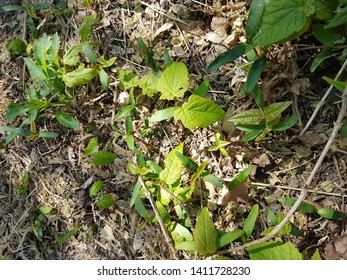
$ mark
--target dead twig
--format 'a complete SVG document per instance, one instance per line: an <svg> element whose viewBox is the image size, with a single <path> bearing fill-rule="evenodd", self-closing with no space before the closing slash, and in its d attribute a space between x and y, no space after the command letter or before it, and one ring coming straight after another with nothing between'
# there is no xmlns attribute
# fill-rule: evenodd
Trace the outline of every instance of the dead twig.
<svg viewBox="0 0 347 280"><path fill-rule="evenodd" d="M282 221L282 222L275 227L269 234L264 237L237 247L221 251L215 255L219 255L236 252L245 250L246 248L269 241L277 235L283 227L289 220L306 196L308 192L313 179L321 165L333 142L337 134L341 127L343 118L347 115L346 113L347 107L347 85L342 95L342 103L340 111L337 119L334 125L333 130L321 154L310 175L302 189L300 195L293 206L289 212Z"/></svg>
<svg viewBox="0 0 347 280"><path fill-rule="evenodd" d="M176 251L173 244L168 232L163 221L161 217L158 209L149 190L147 186L143 180L141 176L139 176L139 180L146 194L146 195L150 202L156 217L158 221L165 238L168 245L170 249L172 256L174 259L178 259L176 255Z"/></svg>

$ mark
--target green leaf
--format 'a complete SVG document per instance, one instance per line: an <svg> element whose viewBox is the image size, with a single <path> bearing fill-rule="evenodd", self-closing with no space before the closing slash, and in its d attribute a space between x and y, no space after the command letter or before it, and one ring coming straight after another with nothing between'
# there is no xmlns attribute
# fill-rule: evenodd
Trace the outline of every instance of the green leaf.
<svg viewBox="0 0 347 280"><path fill-rule="evenodd" d="M298 116L294 115L287 119L283 120L276 124L270 128L276 131L282 131L288 129L296 124L298 120Z"/></svg>
<svg viewBox="0 0 347 280"><path fill-rule="evenodd" d="M197 95L191 95L188 100L188 102L183 103L182 107L177 109L174 114L174 118L176 121L181 120L184 126L189 129L193 129L197 127L205 127L210 125L217 121L224 119L225 112L215 103L211 100L201 97Z"/></svg>
<svg viewBox="0 0 347 280"><path fill-rule="evenodd" d="M314 60L311 65L310 70L311 73L313 73L326 59L337 55L337 53L327 49L326 49L322 51L317 55L315 56Z"/></svg>
<svg viewBox="0 0 347 280"><path fill-rule="evenodd" d="M247 249L246 249L249 254L251 260L302 260L303 258L299 251L295 247L292 243L288 242L282 244L278 242L272 241L267 242L257 245L255 245Z"/></svg>
<svg viewBox="0 0 347 280"><path fill-rule="evenodd" d="M85 150L85 155L88 156L96 152L98 148L98 138L96 137L92 137L94 138L91 138Z"/></svg>
<svg viewBox="0 0 347 280"><path fill-rule="evenodd" d="M171 233L172 237L176 244L177 243L187 241L193 241L193 236L189 230L187 228L176 222L172 225L171 229Z"/></svg>
<svg viewBox="0 0 347 280"><path fill-rule="evenodd" d="M138 77L137 75L136 75L132 72L128 70L119 70L118 73L118 78L120 82L120 87L123 91L124 90L130 89L137 86L139 82Z"/></svg>
<svg viewBox="0 0 347 280"><path fill-rule="evenodd" d="M168 66L172 64L173 62L170 56L168 49L166 48L164 52L164 61L166 66Z"/></svg>
<svg viewBox="0 0 347 280"><path fill-rule="evenodd" d="M118 111L114 118L114 121L116 121L125 117L125 116L129 115L129 113L135 109L135 106L133 105L128 105L124 107Z"/></svg>
<svg viewBox="0 0 347 280"><path fill-rule="evenodd" d="M339 10L329 22L325 27L326 29L334 27L341 25L346 24L347 12L347 6Z"/></svg>
<svg viewBox="0 0 347 280"><path fill-rule="evenodd" d="M161 76L161 72L153 72L153 73L146 75L142 78L139 81L139 86L142 90L142 93L150 97L152 97L158 92L157 85L159 80Z"/></svg>
<svg viewBox="0 0 347 280"><path fill-rule="evenodd" d="M253 231L255 224L257 218L259 213L259 206L260 205L256 204L252 207L251 211L248 216L243 227L243 230L246 238L248 239L251 235Z"/></svg>
<svg viewBox="0 0 347 280"><path fill-rule="evenodd" d="M255 166L254 165L250 165L239 174L229 183L228 190L230 191L235 188L237 187L237 185L245 181L249 175L253 170Z"/></svg>
<svg viewBox="0 0 347 280"><path fill-rule="evenodd" d="M246 34L248 39L250 39L254 37L258 31L260 27L262 14L265 6L265 0L253 0L250 6L246 25Z"/></svg>
<svg viewBox="0 0 347 280"><path fill-rule="evenodd" d="M338 1L336 0L328 0L330 1L323 0L319 0L314 4L316 4L315 13L315 18L321 20L325 20L333 18L334 12L338 4Z"/></svg>
<svg viewBox="0 0 347 280"><path fill-rule="evenodd" d="M267 123L269 123L280 117L281 113L287 109L292 103L292 101L285 101L287 102L282 102L274 103L269 105L264 108L264 115L266 119Z"/></svg>
<svg viewBox="0 0 347 280"><path fill-rule="evenodd" d="M298 208L298 210L299 210L305 213L314 213L316 210L315 206L314 206L311 204L305 202L301 202ZM293 206L295 204L296 200L297 199L294 199L286 197L287 198L278 198L277 200L282 203L288 206Z"/></svg>
<svg viewBox="0 0 347 280"><path fill-rule="evenodd" d="M130 202L130 208L135 204L136 198L137 198L139 193L142 186L140 180L137 180L136 185L135 183L134 187L132 191L132 194Z"/></svg>
<svg viewBox="0 0 347 280"><path fill-rule="evenodd" d="M110 207L116 203L113 199L111 195L111 194L106 193L108 194L106 194L101 197L100 198L96 204L100 209L105 209Z"/></svg>
<svg viewBox="0 0 347 280"><path fill-rule="evenodd" d="M137 40L137 46L140 53L144 59L147 65L155 72L159 70L157 65L155 61L148 48L141 37L140 36Z"/></svg>
<svg viewBox="0 0 347 280"><path fill-rule="evenodd" d="M91 80L98 75L98 71L96 69L80 67L79 68L73 71L69 72L63 74L62 79L66 85L66 86L71 87L88 84L87 83Z"/></svg>
<svg viewBox="0 0 347 280"><path fill-rule="evenodd" d="M163 205L160 201L156 200L155 202L161 218L162 218L163 222L165 223L169 223L171 219L170 215L167 211Z"/></svg>
<svg viewBox="0 0 347 280"><path fill-rule="evenodd" d="M143 203L141 199L137 196L135 200L135 201L134 205L136 210L140 215L142 217L146 219L148 218L148 212Z"/></svg>
<svg viewBox="0 0 347 280"><path fill-rule="evenodd" d="M43 207L39 207L39 210L42 214L47 215L53 210L51 207L45 206Z"/></svg>
<svg viewBox="0 0 347 280"><path fill-rule="evenodd" d="M209 80L206 80L202 82L199 86L199 87L194 90L192 94L193 94L203 97L207 95L209 90Z"/></svg>
<svg viewBox="0 0 347 280"><path fill-rule="evenodd" d="M8 5L1 8L3 9L3 10L7 12L12 11L26 11L26 7L25 6L13 5Z"/></svg>
<svg viewBox="0 0 347 280"><path fill-rule="evenodd" d="M60 67L59 63L58 56L60 45L60 38L58 34L56 33L52 36L51 37L51 45L47 52L47 57L46 55L47 62L51 64L55 64L56 66Z"/></svg>
<svg viewBox="0 0 347 280"><path fill-rule="evenodd" d="M80 227L81 226L78 226L76 227L72 230L64 234L57 237L54 242L57 243L61 243L67 240L73 236L79 231Z"/></svg>
<svg viewBox="0 0 347 280"><path fill-rule="evenodd" d="M207 72L210 72L218 70L218 68L233 61L244 54L245 52L246 46L241 44L239 44L223 53L217 57L214 61L209 64L206 69Z"/></svg>
<svg viewBox="0 0 347 280"><path fill-rule="evenodd" d="M85 17L81 26L79 30L80 38L81 36L81 41L84 42L88 41L88 39L90 35L92 32L92 26L98 22L99 21L99 17L97 14L93 14Z"/></svg>
<svg viewBox="0 0 347 280"><path fill-rule="evenodd" d="M254 89L257 84L259 78L265 66L266 61L265 57L260 57L262 58L257 59L253 64L248 75L248 77L245 85L246 87L246 92L253 92Z"/></svg>
<svg viewBox="0 0 347 280"><path fill-rule="evenodd" d="M182 153L183 149L184 143L181 143L171 151L169 153L164 161L165 163L165 167L163 171L159 174L160 179L164 181L169 185L171 185L175 183L181 176L182 162L177 158L176 153L177 152Z"/></svg>
<svg viewBox="0 0 347 280"><path fill-rule="evenodd" d="M181 107L175 106L174 107L170 107L162 110L160 110L154 113L151 117L149 121L150 123L163 121L173 117L176 110L177 109Z"/></svg>
<svg viewBox="0 0 347 280"><path fill-rule="evenodd" d="M322 78L331 85L332 85L338 90L341 92L343 92L347 84L347 82L337 81L329 78L325 76L322 77Z"/></svg>
<svg viewBox="0 0 347 280"><path fill-rule="evenodd" d="M157 87L158 91L162 93L159 99L171 100L175 98L182 98L189 87L189 77L187 68L185 64L181 62L174 62L165 69L161 77L158 82Z"/></svg>
<svg viewBox="0 0 347 280"><path fill-rule="evenodd" d="M24 41L23 40L15 39L11 39L7 45L7 49L15 54L19 55L26 51L26 45Z"/></svg>
<svg viewBox="0 0 347 280"><path fill-rule="evenodd" d="M46 80L47 78L43 71L42 71L40 67L37 66L33 60L29 57L25 57L23 58L30 74L30 75L32 78L37 80L40 81Z"/></svg>
<svg viewBox="0 0 347 280"><path fill-rule="evenodd" d="M106 70L102 69L99 72L99 78L101 83L104 90L107 91L109 88L109 77L105 71Z"/></svg>
<svg viewBox="0 0 347 280"><path fill-rule="evenodd" d="M317 209L317 213L321 216L328 219L334 220L338 220L342 221L346 219L346 217L347 217L345 213L339 211L335 211L330 209L320 208L321 209Z"/></svg>
<svg viewBox="0 0 347 280"><path fill-rule="evenodd" d="M217 232L214 226L214 224L212 220L211 220L206 207L204 207L201 212L199 216L193 233L197 252L202 255L210 255L216 252L217 248L216 244L217 238Z"/></svg>
<svg viewBox="0 0 347 280"><path fill-rule="evenodd" d="M327 25L323 24L318 24L320 25L313 25L312 27L312 31L317 40L321 42L323 45L328 46L334 46L336 43L337 42L343 38L343 36L341 32L335 28L331 28L327 29L324 27ZM324 50L327 51L329 50Z"/></svg>
<svg viewBox="0 0 347 280"><path fill-rule="evenodd" d="M318 250L317 248L311 258L311 260L322 260Z"/></svg>
<svg viewBox="0 0 347 280"><path fill-rule="evenodd" d="M255 36L250 44L250 47L257 46L267 46L276 43L282 42L290 39L293 37L297 37L301 34L308 28L309 18L315 11L315 0L270 0L267 1L263 12L261 26L258 34Z"/></svg>
<svg viewBox="0 0 347 280"><path fill-rule="evenodd" d="M102 180L97 180L99 181L94 182L90 188L89 191L89 196L91 197L95 197L101 190L103 186L103 184Z"/></svg>
<svg viewBox="0 0 347 280"><path fill-rule="evenodd" d="M13 103L12 103L8 105L6 114L3 116L4 120L8 121L12 121L13 120L17 117L21 115L24 115L30 108L21 104Z"/></svg>
<svg viewBox="0 0 347 280"><path fill-rule="evenodd" d="M261 130L255 129L257 130L253 130L248 133L242 137L242 141L244 142L248 142L253 140L257 138L262 132L262 130Z"/></svg>
<svg viewBox="0 0 347 280"><path fill-rule="evenodd" d="M75 66L80 60L80 58L79 53L82 52L82 45L77 45L79 46L74 46L69 49L64 55L62 60L63 64L71 66Z"/></svg>
<svg viewBox="0 0 347 280"><path fill-rule="evenodd" d="M91 9L92 7L92 0L84 0L88 8Z"/></svg>
<svg viewBox="0 0 347 280"><path fill-rule="evenodd" d="M108 164L114 161L117 157L117 155L111 152L109 152L104 150L102 151L96 152L93 156L92 163L97 166L100 166Z"/></svg>
<svg viewBox="0 0 347 280"><path fill-rule="evenodd" d="M204 172L202 175L203 179L208 182L212 184L214 186L218 188L223 188L223 184L221 183L220 179L213 175L207 172Z"/></svg>
<svg viewBox="0 0 347 280"><path fill-rule="evenodd" d="M89 62L93 64L97 64L98 63L97 58L97 57L92 49L89 45L88 42L84 42L82 45L82 51L85 55L89 61Z"/></svg>
<svg viewBox="0 0 347 280"><path fill-rule="evenodd" d="M177 157L187 169L193 172L197 172L199 166L192 160L183 154L179 152L176 151L175 154Z"/></svg>
<svg viewBox="0 0 347 280"><path fill-rule="evenodd" d="M224 233L217 241L217 245L218 249L233 242L239 238L244 235L244 231L239 229L236 229L230 232L226 233Z"/></svg>
<svg viewBox="0 0 347 280"><path fill-rule="evenodd" d="M271 222L272 225L277 225L278 223L278 222L277 218L275 214L270 207L268 208L267 209L267 217Z"/></svg>
<svg viewBox="0 0 347 280"><path fill-rule="evenodd" d="M246 124L255 125L259 123L263 117L263 114L261 110L257 109L253 109L245 111L244 111L230 118L229 121L235 122L233 123L236 125L242 123L242 124Z"/></svg>
<svg viewBox="0 0 347 280"><path fill-rule="evenodd" d="M45 138L56 138L60 135L59 134L54 132L48 131L39 131L38 137Z"/></svg>
<svg viewBox="0 0 347 280"><path fill-rule="evenodd" d="M59 111L55 113L56 118L60 124L68 128L75 129L73 130L77 131L81 128L79 128L79 123L75 117L70 115L63 111Z"/></svg>
<svg viewBox="0 0 347 280"><path fill-rule="evenodd" d="M187 241L183 242L175 243L175 249L178 250L195 251L196 249L196 242L192 241Z"/></svg>

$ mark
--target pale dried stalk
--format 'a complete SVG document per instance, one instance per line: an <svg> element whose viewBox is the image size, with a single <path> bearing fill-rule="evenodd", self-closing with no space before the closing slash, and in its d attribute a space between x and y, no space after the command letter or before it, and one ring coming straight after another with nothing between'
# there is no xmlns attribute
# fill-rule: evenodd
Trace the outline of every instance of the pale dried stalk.
<svg viewBox="0 0 347 280"><path fill-rule="evenodd" d="M160 226L165 238L168 245L170 249L172 256L174 259L178 259L176 255L176 251L173 244L172 240L169 235L164 223L160 215L159 211L147 186L143 180L141 176L139 176L139 180L146 194L146 195L150 202L152 207Z"/></svg>
<svg viewBox="0 0 347 280"><path fill-rule="evenodd" d="M289 220L306 196L313 179L321 165L335 138L337 134L341 127L343 118L347 115L346 113L347 105L347 85L342 95L342 103L340 111L332 132L321 154L310 175L302 189L300 195L291 209L284 219L283 219L281 223L276 226L269 234L264 237L251 242L245 244L241 246L225 250L218 252L217 255L225 254L244 250L249 247L268 241L275 237Z"/></svg>

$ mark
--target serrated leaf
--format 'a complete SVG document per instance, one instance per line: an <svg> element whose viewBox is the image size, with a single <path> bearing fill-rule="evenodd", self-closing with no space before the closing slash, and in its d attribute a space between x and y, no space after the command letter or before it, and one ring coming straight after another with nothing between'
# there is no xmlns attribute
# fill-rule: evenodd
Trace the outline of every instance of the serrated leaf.
<svg viewBox="0 0 347 280"><path fill-rule="evenodd" d="M241 123L244 124L255 125L259 124L259 123L263 117L263 114L261 110L257 109L253 109L245 111L244 111L230 118L229 121L235 122L233 123L236 125Z"/></svg>
<svg viewBox="0 0 347 280"><path fill-rule="evenodd" d="M151 117L149 121L150 123L163 121L173 117L175 112L177 108L181 108L177 106L173 106L175 107L171 107L161 110L160 110L154 113Z"/></svg>
<svg viewBox="0 0 347 280"><path fill-rule="evenodd" d="M244 54L246 49L246 46L241 44L239 44L223 53L217 57L214 61L209 64L206 69L207 72L210 72L218 70L218 68L233 61Z"/></svg>
<svg viewBox="0 0 347 280"><path fill-rule="evenodd" d="M108 164L114 161L117 157L117 155L111 152L103 150L104 151L101 151L94 153L92 161L93 164L97 166L100 166Z"/></svg>
<svg viewBox="0 0 347 280"><path fill-rule="evenodd" d="M184 143L180 143L177 147L170 151L165 160L164 159L165 166L164 170L159 174L159 178L164 181L169 185L173 184L179 179L181 175L182 163L176 155L176 152L183 153L183 149Z"/></svg>
<svg viewBox="0 0 347 280"><path fill-rule="evenodd" d="M314 206L311 204L305 202L301 202L298 208L298 210L299 210L305 213L314 213L316 210L315 206ZM288 197L284 197L286 198L278 198L277 200L282 203L288 206L292 206L295 204L296 200Z"/></svg>
<svg viewBox="0 0 347 280"><path fill-rule="evenodd" d="M73 71L69 72L63 74L62 79L66 86L71 87L82 85L86 84L98 75L98 71L96 69L79 67L79 68Z"/></svg>
<svg viewBox="0 0 347 280"><path fill-rule="evenodd" d="M115 202L112 197L110 193L109 195L108 193L106 194L101 197L100 198L96 204L100 209L105 209L110 207L115 204Z"/></svg>
<svg viewBox="0 0 347 280"><path fill-rule="evenodd" d="M159 72L153 72L153 73L146 75L142 78L139 81L139 87L142 89L142 93L150 97L154 96L158 91L157 86L159 80L161 76L161 73Z"/></svg>
<svg viewBox="0 0 347 280"><path fill-rule="evenodd" d="M185 64L181 62L174 62L165 69L161 77L158 82L157 87L158 91L162 93L159 99L171 100L175 98L179 98L183 97L185 92L189 89L189 77L187 68Z"/></svg>
<svg viewBox="0 0 347 280"><path fill-rule="evenodd" d="M197 95L191 95L188 100L188 102L183 103L182 107L177 109L174 114L174 118L176 121L181 120L184 126L189 129L193 129L197 127L206 127L212 124L217 121L224 119L225 113L218 105L211 100L201 97Z"/></svg>
<svg viewBox="0 0 347 280"><path fill-rule="evenodd" d="M85 155L88 156L96 152L98 148L98 138L96 137L92 137L94 138L91 138L85 150Z"/></svg>
<svg viewBox="0 0 347 280"><path fill-rule="evenodd" d="M62 62L63 62L63 64L71 66L75 66L80 60L80 58L79 53L82 52L82 45L77 45L79 46L74 46L72 47L64 54Z"/></svg>
<svg viewBox="0 0 347 280"><path fill-rule="evenodd" d="M197 252L202 255L210 255L216 252L217 248L216 244L217 238L217 232L214 225L213 221L211 220L206 207L204 207L201 212L199 216L193 233Z"/></svg>
<svg viewBox="0 0 347 280"><path fill-rule="evenodd" d="M57 237L54 242L57 243L61 243L67 240L73 236L79 231L80 227L81 226L78 226L76 227L72 230L64 234Z"/></svg>
<svg viewBox="0 0 347 280"><path fill-rule="evenodd" d="M292 103L292 101L285 101L287 102L282 102L274 103L269 105L264 108L264 115L266 119L267 122L269 123L279 117L283 111L285 111Z"/></svg>
<svg viewBox="0 0 347 280"><path fill-rule="evenodd" d="M243 227L243 230L246 238L248 239L251 235L254 229L255 223L259 213L259 206L260 205L256 204L252 207L251 211L248 216Z"/></svg>
<svg viewBox="0 0 347 280"><path fill-rule="evenodd" d="M46 75L44 73L39 66L37 66L33 60L29 57L25 57L23 58L27 67L31 77L34 79L39 80L37 81L42 81L47 79Z"/></svg>
<svg viewBox="0 0 347 280"><path fill-rule="evenodd" d="M309 17L315 12L315 0L267 0L263 13L260 30L255 36L250 44L250 47L257 46L266 46L288 40L293 36L297 37L307 29L309 21Z"/></svg>
<svg viewBox="0 0 347 280"><path fill-rule="evenodd" d="M90 188L89 191L89 196L92 197L96 196L101 190L103 186L103 184L102 180L97 180L99 181L94 182Z"/></svg>
<svg viewBox="0 0 347 280"><path fill-rule="evenodd" d="M70 115L65 112L61 111L59 111L55 113L56 118L60 124L68 128L74 129L76 131L80 130L79 129L79 123L75 117Z"/></svg>
<svg viewBox="0 0 347 280"><path fill-rule="evenodd" d="M295 114L287 119L281 121L275 125L274 125L270 128L276 131L282 131L290 128L296 124L299 118Z"/></svg>
<svg viewBox="0 0 347 280"><path fill-rule="evenodd" d="M224 233L217 241L217 245L218 249L233 242L239 238L244 235L244 231L239 229L236 229L230 232L226 233Z"/></svg>
<svg viewBox="0 0 347 280"><path fill-rule="evenodd" d="M246 249L249 254L251 260L302 260L303 258L299 251L295 247L292 243L288 242L282 244L278 242L272 241L267 242L257 245L255 245L247 249Z"/></svg>
<svg viewBox="0 0 347 280"><path fill-rule="evenodd" d="M332 209L319 208L318 210L317 208L317 213L321 216L328 219L335 220L339 220L341 221L346 219L347 215L345 213L338 211L330 210Z"/></svg>

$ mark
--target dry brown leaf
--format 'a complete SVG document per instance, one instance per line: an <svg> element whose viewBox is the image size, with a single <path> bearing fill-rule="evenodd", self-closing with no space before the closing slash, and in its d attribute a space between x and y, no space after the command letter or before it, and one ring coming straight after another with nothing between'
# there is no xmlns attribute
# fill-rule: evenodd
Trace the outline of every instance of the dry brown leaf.
<svg viewBox="0 0 347 280"><path fill-rule="evenodd" d="M271 163L266 153L261 154L258 158L257 158L253 160L253 163L256 164L261 167L264 167L271 164Z"/></svg>
<svg viewBox="0 0 347 280"><path fill-rule="evenodd" d="M172 28L174 24L173 22L168 22L170 23L166 23L163 25L158 29L156 31L154 35L154 38L161 34L162 33Z"/></svg>
<svg viewBox="0 0 347 280"><path fill-rule="evenodd" d="M215 187L210 182L206 181L204 181L205 186L209 193L210 198L212 198L213 199L216 195Z"/></svg>
<svg viewBox="0 0 347 280"><path fill-rule="evenodd" d="M230 134L232 134L234 133L236 129L234 123L230 121L229 120L234 113L235 109L232 105L231 107L229 107L225 115L222 126L222 130Z"/></svg>
<svg viewBox="0 0 347 280"><path fill-rule="evenodd" d="M248 186L243 182L239 184L238 183L237 187L232 190L227 192L222 198L221 201L222 205L226 205L227 204L231 201L237 202L240 201L248 203L249 199L249 197Z"/></svg>
<svg viewBox="0 0 347 280"><path fill-rule="evenodd" d="M347 234L345 234L333 240L333 242L328 244L325 248L325 258L328 260L347 260Z"/></svg>

